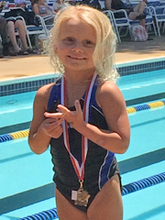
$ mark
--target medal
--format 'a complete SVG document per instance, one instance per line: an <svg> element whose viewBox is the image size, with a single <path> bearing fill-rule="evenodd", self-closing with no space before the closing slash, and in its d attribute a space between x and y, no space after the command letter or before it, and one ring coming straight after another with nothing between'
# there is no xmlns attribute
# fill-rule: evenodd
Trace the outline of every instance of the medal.
<svg viewBox="0 0 165 220"><path fill-rule="evenodd" d="M89 200L90 196L87 191L86 192L83 188L83 181L80 181L80 187L78 191L77 192L77 200L75 200L75 205L85 206L86 207L88 203L88 198Z"/></svg>
<svg viewBox="0 0 165 220"><path fill-rule="evenodd" d="M75 205L85 206L86 207L88 203L88 198L89 200L90 196L86 190L84 190L83 186L84 180L84 176L85 162L87 154L88 148L88 140L86 137L82 136L82 163L80 167L78 160L77 162L77 160L71 152L70 148L69 139L68 128L66 120L65 122L64 120L62 124L63 128L63 131L64 143L67 150L70 156L70 158L76 173L78 177L80 183L80 187L77 191L73 190L72 189L71 199L75 201ZM88 122L89 118L89 109L92 91L93 91L93 86L98 75L94 74L88 87L85 97L83 112L83 116L85 121ZM66 106L66 88L65 79L63 76L61 84L61 104Z"/></svg>

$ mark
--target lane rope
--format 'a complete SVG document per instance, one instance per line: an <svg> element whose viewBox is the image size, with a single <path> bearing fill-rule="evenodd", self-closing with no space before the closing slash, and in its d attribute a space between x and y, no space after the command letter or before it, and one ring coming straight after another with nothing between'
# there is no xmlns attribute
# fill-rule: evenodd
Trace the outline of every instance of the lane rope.
<svg viewBox="0 0 165 220"><path fill-rule="evenodd" d="M134 107L129 107L127 108L127 112L128 114L135 113L139 111L155 108L161 107L165 106L165 100L161 100L161 101L154 102L146 104L142 104ZM7 141L8 141L20 138L27 137L29 133L29 129L25 130L24 130L12 133L0 135L0 143Z"/></svg>
<svg viewBox="0 0 165 220"><path fill-rule="evenodd" d="M165 100L160 100L162 101L150 102L152 103L138 105L134 107L129 107L127 108L127 112L128 114L133 113L144 110L155 108L161 107L165 105Z"/></svg>
<svg viewBox="0 0 165 220"><path fill-rule="evenodd" d="M135 182L130 183L124 186L123 187L122 194L123 196L131 193L134 192L144 189L149 187L160 183L165 181L165 172L162 173L148 177L149 178L145 178Z"/></svg>
<svg viewBox="0 0 165 220"><path fill-rule="evenodd" d="M12 133L0 135L0 143L13 140L15 139L27 137L29 133L29 129L25 130L24 130Z"/></svg>
<svg viewBox="0 0 165 220"><path fill-rule="evenodd" d="M123 196L127 195L134 192L144 189L157 184L161 183L165 181L165 172L145 178L135 182L133 182L123 186L122 195ZM57 219L58 217L57 213L57 209L55 208L49 210L41 212L40 213L25 217L20 219L21 220L50 220Z"/></svg>

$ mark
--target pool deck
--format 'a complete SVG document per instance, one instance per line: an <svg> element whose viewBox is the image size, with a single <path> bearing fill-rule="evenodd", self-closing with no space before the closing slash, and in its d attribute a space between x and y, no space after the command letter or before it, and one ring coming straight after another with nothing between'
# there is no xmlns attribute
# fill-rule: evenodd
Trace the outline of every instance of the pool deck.
<svg viewBox="0 0 165 220"><path fill-rule="evenodd" d="M31 76L39 74L52 73L53 69L50 64L48 56L44 55L28 55L28 56L6 57L2 59L0 59L0 80L4 80L13 79L19 77ZM162 37L153 37L153 40L151 40L144 42L138 42L124 41L118 45L117 46L117 51L115 57L115 59L116 63L120 63L127 62L143 60L148 59L152 59L161 57L165 57L165 36L160 36Z"/></svg>

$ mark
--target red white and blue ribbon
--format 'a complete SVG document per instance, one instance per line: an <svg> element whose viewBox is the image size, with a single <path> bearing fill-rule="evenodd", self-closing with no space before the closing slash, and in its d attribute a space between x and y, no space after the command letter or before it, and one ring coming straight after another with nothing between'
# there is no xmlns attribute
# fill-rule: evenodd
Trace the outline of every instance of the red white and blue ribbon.
<svg viewBox="0 0 165 220"><path fill-rule="evenodd" d="M88 150L88 139L84 136L82 136L82 163L80 166L79 163L72 153L71 153L69 141L68 127L66 121L63 121L62 125L63 127L63 131L64 143L67 150L70 156L72 164L79 179L79 180L83 180L84 179L84 175L85 163ZM97 76L98 75L94 74L90 82L86 92L85 98L83 111L83 115L85 122L88 122L89 118L89 109L91 97L92 92L93 88ZM66 106L66 83L64 75L61 82L61 104Z"/></svg>

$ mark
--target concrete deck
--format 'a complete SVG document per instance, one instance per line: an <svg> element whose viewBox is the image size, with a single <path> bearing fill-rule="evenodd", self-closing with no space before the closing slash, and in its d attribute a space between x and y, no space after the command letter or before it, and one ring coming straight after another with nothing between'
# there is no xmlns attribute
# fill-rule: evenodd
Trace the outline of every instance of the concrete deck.
<svg viewBox="0 0 165 220"><path fill-rule="evenodd" d="M27 76L32 76L38 74L48 73L53 72L53 69L50 64L48 56L44 55L27 55L29 56L6 57L2 59L0 59L0 80L11 79L18 77ZM124 41L117 46L117 51L115 57L116 63L121 63L125 62L136 61L153 58L164 57L165 57L165 35L161 37L154 37L153 40L148 41L144 42L138 42Z"/></svg>

